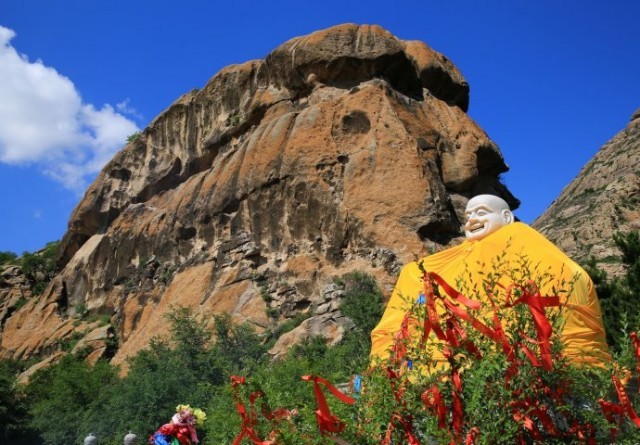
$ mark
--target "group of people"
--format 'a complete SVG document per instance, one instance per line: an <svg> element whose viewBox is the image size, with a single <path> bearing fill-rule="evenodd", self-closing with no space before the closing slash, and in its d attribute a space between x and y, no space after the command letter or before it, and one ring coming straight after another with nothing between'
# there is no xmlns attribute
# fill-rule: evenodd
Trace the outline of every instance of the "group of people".
<svg viewBox="0 0 640 445"><path fill-rule="evenodd" d="M199 441L195 427L202 424L206 418L206 414L200 409L194 409L187 405L177 405L176 412L172 417L169 423L162 425L149 439L149 445L197 445Z"/></svg>

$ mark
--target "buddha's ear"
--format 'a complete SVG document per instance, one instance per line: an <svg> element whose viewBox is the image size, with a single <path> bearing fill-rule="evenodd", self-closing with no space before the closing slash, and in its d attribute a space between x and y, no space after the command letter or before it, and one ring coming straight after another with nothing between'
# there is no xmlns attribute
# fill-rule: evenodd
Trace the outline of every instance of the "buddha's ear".
<svg viewBox="0 0 640 445"><path fill-rule="evenodd" d="M503 211L502 209L501 215L505 223L505 224L509 224L513 222L514 220L514 216L510 209L504 209Z"/></svg>

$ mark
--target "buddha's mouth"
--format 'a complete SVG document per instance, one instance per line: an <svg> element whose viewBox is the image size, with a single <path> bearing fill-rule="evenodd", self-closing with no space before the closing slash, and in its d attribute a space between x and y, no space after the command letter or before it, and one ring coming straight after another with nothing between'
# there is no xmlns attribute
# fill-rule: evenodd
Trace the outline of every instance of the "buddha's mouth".
<svg viewBox="0 0 640 445"><path fill-rule="evenodd" d="M471 225L470 225L467 230L468 231L473 234L480 232L484 229L485 225L482 223L475 223Z"/></svg>

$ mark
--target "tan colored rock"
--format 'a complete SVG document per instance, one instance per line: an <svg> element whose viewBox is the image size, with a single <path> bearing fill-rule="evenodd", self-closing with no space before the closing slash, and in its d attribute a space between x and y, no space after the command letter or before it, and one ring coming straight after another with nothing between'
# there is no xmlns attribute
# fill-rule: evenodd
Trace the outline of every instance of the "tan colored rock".
<svg viewBox="0 0 640 445"><path fill-rule="evenodd" d="M60 350L61 341L73 332L74 328L72 320L61 317L60 308L64 306L64 302L60 300L62 284L61 280L55 279L43 294L29 299L27 303L6 319L3 328L0 352L4 358L25 359L31 356L46 356Z"/></svg>
<svg viewBox="0 0 640 445"><path fill-rule="evenodd" d="M30 368L23 372L18 376L18 382L22 384L26 384L31 376L36 372L41 369L43 369L55 363L64 355L62 352L58 351L47 357L43 360L30 367Z"/></svg>
<svg viewBox="0 0 640 445"><path fill-rule="evenodd" d="M269 353L273 359L279 359L284 357L289 349L293 346L299 344L312 338L318 336L324 337L328 345L335 345L344 337L345 328L349 328L352 324L344 317L328 314L324 314L310 318L302 322L297 328L282 335L275 344L269 351Z"/></svg>
<svg viewBox="0 0 640 445"><path fill-rule="evenodd" d="M88 350L87 359L92 365L100 358L106 354L109 346L109 342L113 341L114 334L110 325L100 325L96 326L93 326L86 329L87 334L82 338L78 342L72 349L70 353L79 354L86 350Z"/></svg>
<svg viewBox="0 0 640 445"><path fill-rule="evenodd" d="M0 327L2 327L7 319L16 311L22 307L28 300L31 296L30 286L26 278L18 266L10 265L6 266L0 266Z"/></svg>
<svg viewBox="0 0 640 445"><path fill-rule="evenodd" d="M290 40L274 50L265 59L227 67L214 76L203 89L187 93L170 106L104 168L74 212L60 248L59 286L48 290L57 317L42 317L35 306L24 313L22 326L8 318L12 331L3 335L0 355L14 354L20 339L24 355L37 351L36 341L27 341L26 321L46 324L50 330L65 325L74 308L82 304L92 313L109 314L121 343L113 359L117 364L147 345L150 337L168 332L164 315L175 303L195 309L200 316L228 311L236 322L248 322L261 331L302 312L313 317L280 343L278 355L291 343L316 331L335 340L347 325L339 321L338 303L325 300L324 288L336 277L357 269L374 275L386 293L393 285L400 266L418 256L450 245L462 238L461 217L469 196L482 192L502 195L514 208L519 204L497 177L508 169L496 145L466 114L469 86L452 63L423 43L401 41L378 26L346 24Z"/></svg>

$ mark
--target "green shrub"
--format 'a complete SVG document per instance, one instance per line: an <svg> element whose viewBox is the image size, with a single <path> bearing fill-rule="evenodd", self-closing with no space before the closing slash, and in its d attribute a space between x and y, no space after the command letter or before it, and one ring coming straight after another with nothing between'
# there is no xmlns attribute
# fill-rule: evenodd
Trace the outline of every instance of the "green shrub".
<svg viewBox="0 0 640 445"><path fill-rule="evenodd" d="M627 234L616 233L613 238L615 243L622 253L622 260L625 270L625 275L615 279L609 279L605 271L597 267L596 261L592 258L585 264L584 268L593 280L602 308L604 325L607 335L607 340L613 351L620 352L622 343L626 342L629 332L640 325L640 312L638 308L640 304L640 237L637 232L631 232Z"/></svg>
<svg viewBox="0 0 640 445"><path fill-rule="evenodd" d="M106 401L111 395L117 379L117 369L103 361L98 361L94 366L90 366L81 358L66 354L59 363L37 372L33 375L26 390L27 397L30 403L30 426L37 430L46 444L66 444L81 443L88 432L93 431L92 417L101 415Z"/></svg>
<svg viewBox="0 0 640 445"><path fill-rule="evenodd" d="M24 252L20 259L20 265L23 272L30 283L32 293L36 295L41 294L56 274L56 257L57 249L59 245L59 241L47 243L43 249L34 253Z"/></svg>
<svg viewBox="0 0 640 445"><path fill-rule="evenodd" d="M16 262L17 256L18 255L13 252L7 251L0 251L0 266L7 264L15 264Z"/></svg>
<svg viewBox="0 0 640 445"><path fill-rule="evenodd" d="M470 311L468 322L451 309L441 308L435 321L428 317L426 305L415 302L407 317L413 327L439 326L447 340L434 342L434 336L427 336L424 344L421 335L401 336L396 341L396 352L388 362L381 363L363 373L363 390L353 405L338 402L325 390L330 414L310 397L313 387L309 382L295 382L303 374L320 374L344 387L352 370L341 351L348 342L329 348L320 336L293 348L287 359L257 371L247 384L238 389L237 400L252 414L243 421L260 439L270 438L281 444L322 444L335 442L348 445L421 443L438 444L473 442L477 444L550 443L605 443L612 439L610 428L616 429L615 440L623 444L638 437L638 428L625 419L609 424L600 408L600 401L618 406L611 377L624 378L625 368L576 366L562 356L563 347L561 339L562 310L546 309L546 318L553 329L550 337L541 337L540 322L528 305L536 298L536 288L553 286L558 294L568 291L573 283L557 283L547 272L538 277L524 257L515 270L502 270L499 259L492 264L496 270L488 274L477 296L473 286L462 284L461 291L477 300L492 299L496 305L495 316ZM337 436L327 431L322 435L316 424L315 413L317 409L337 417L328 423L332 429L342 422L344 428ZM617 357L621 367L635 369L636 350L630 341L623 342L624 354ZM504 278L516 284L513 298L520 302L514 306L507 303L506 290L500 284ZM430 353L434 348L442 350L448 360L448 367L436 366ZM268 405L262 412L272 413L282 407L288 415L278 420L261 413L258 397ZM218 442L227 443L236 435L226 432ZM436 292L426 299L436 299L446 291L436 286ZM627 392L633 405L639 401L638 394ZM544 355L542 345L548 340L550 354ZM236 426L236 434L243 430Z"/></svg>
<svg viewBox="0 0 640 445"><path fill-rule="evenodd" d="M141 136L141 132L136 132L132 134L128 136L127 135L126 142L129 143L133 142L136 140Z"/></svg>
<svg viewBox="0 0 640 445"><path fill-rule="evenodd" d="M21 370L21 363L12 360L2 359L0 362L0 441L18 445L32 443L36 440L36 434L28 427L28 406L26 397L24 393L24 388L18 384L16 373Z"/></svg>

